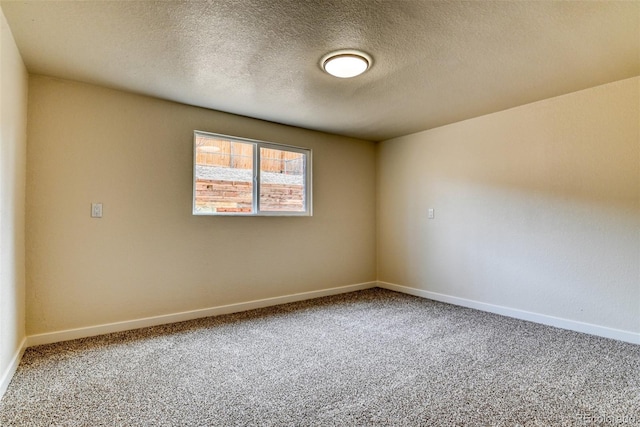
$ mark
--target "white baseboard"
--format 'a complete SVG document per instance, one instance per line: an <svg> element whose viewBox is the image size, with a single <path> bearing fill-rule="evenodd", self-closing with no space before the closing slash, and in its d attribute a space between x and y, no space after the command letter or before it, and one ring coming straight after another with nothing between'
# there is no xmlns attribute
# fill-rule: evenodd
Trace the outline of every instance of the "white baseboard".
<svg viewBox="0 0 640 427"><path fill-rule="evenodd" d="M25 350L27 346L27 340L28 339L24 338L21 343L10 363L4 372L1 373L0 380L0 400L3 397L14 375L21 360Z"/></svg>
<svg viewBox="0 0 640 427"><path fill-rule="evenodd" d="M321 297L351 292L376 287L377 281L364 283L294 294L208 308L137 319L93 326L27 336L27 347L101 335L117 332L190 320L207 317L233 313Z"/></svg>
<svg viewBox="0 0 640 427"><path fill-rule="evenodd" d="M547 325L569 330L627 342L634 344L640 344L640 333L616 329L552 316L506 307L476 301L395 284L378 281L378 287L433 300L493 313L505 316Z"/></svg>

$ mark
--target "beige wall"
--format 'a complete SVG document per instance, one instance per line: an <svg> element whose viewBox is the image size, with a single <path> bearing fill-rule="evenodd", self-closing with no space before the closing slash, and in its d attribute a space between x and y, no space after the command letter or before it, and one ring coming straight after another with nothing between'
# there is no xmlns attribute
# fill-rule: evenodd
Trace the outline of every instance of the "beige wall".
<svg viewBox="0 0 640 427"><path fill-rule="evenodd" d="M25 303L24 216L27 102L28 75L2 11L0 8L0 24L1 28L0 43L0 397L3 392L4 380L10 378L12 363L19 350L25 335Z"/></svg>
<svg viewBox="0 0 640 427"><path fill-rule="evenodd" d="M376 237L378 280L470 300L628 331L640 332L640 151L640 78L629 79L381 143L377 151L372 143L274 124L44 76L31 76L29 91L29 130L27 190L27 333L32 335L367 282L376 279ZM314 149L314 216L310 218L251 218L195 217L191 215L192 131L196 129L307 147ZM104 202L104 219L89 217L90 202ZM426 220L429 207L436 209L436 219ZM11 318L24 328L20 315ZM5 170L3 125L3 184ZM3 91L5 78L3 43Z"/></svg>
<svg viewBox="0 0 640 427"><path fill-rule="evenodd" d="M226 114L79 83L31 75L29 90L27 197L27 331L29 335L115 322L366 282L375 280L375 144ZM313 217L207 217L192 215L192 136L195 129L312 148L313 152ZM90 219L90 203L104 203L104 218Z"/></svg>
<svg viewBox="0 0 640 427"><path fill-rule="evenodd" d="M378 187L378 280L437 293L632 332L640 332L640 78L633 78L380 143L379 153ZM427 208L435 208L435 219L427 220Z"/></svg>

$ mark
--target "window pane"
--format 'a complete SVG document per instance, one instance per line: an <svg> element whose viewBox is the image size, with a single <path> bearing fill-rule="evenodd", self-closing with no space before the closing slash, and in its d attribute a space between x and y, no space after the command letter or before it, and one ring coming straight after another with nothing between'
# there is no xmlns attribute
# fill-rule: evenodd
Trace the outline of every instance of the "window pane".
<svg viewBox="0 0 640 427"><path fill-rule="evenodd" d="M252 214L253 177L253 154L254 144L237 142L200 134L196 134L195 194L194 213L215 213Z"/></svg>
<svg viewBox="0 0 640 427"><path fill-rule="evenodd" d="M260 147L260 196L259 210L265 212L305 212L305 154L292 151L274 149Z"/></svg>

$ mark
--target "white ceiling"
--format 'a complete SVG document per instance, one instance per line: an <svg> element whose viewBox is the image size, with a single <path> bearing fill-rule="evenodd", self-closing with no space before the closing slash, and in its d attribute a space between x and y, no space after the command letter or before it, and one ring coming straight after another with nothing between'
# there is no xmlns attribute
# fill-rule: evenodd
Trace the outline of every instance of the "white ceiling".
<svg viewBox="0 0 640 427"><path fill-rule="evenodd" d="M1 5L29 72L91 83L276 122L372 140L382 140L446 124L640 74L640 1L506 2L444 2L397 0L215 0L207 1L35 1L2 1ZM357 48L372 54L374 61L371 71L352 79L338 79L321 72L318 61L329 50Z"/></svg>

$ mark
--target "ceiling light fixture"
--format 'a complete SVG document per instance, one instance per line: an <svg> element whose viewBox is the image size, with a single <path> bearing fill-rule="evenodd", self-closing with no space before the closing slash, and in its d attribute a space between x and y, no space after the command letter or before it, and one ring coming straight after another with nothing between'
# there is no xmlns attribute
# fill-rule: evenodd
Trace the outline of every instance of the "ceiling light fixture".
<svg viewBox="0 0 640 427"><path fill-rule="evenodd" d="M331 52L322 57L320 64L322 69L326 72L336 77L343 78L349 78L357 76L363 73L369 69L373 63L371 56L363 52L355 50L340 50Z"/></svg>

